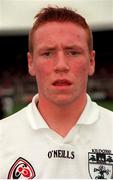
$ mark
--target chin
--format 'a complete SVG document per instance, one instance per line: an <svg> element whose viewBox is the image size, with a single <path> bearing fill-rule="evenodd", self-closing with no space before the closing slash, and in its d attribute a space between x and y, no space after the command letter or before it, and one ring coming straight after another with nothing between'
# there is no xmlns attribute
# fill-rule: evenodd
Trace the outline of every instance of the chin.
<svg viewBox="0 0 113 180"><path fill-rule="evenodd" d="M57 97L53 99L53 102L57 105L62 106L66 106L72 104L74 101L75 103L75 98L68 96L69 97L65 96L61 96L63 97Z"/></svg>

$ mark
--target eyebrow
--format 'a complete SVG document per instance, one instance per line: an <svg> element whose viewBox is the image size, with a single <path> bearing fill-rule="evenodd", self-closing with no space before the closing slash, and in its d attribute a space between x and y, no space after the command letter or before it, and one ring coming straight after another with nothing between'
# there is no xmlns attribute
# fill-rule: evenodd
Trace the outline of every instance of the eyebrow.
<svg viewBox="0 0 113 180"><path fill-rule="evenodd" d="M45 50L49 51L53 51L59 48L55 45L56 46L45 46L39 47L38 51L45 51L43 50L47 51ZM69 50L73 49L78 50L83 50L83 48L77 45L67 45L62 48L65 50Z"/></svg>
<svg viewBox="0 0 113 180"><path fill-rule="evenodd" d="M50 51L57 49L55 48L57 47L44 46L43 47L39 47L38 51L47 51L45 50Z"/></svg>
<svg viewBox="0 0 113 180"><path fill-rule="evenodd" d="M83 48L77 45L72 45L64 47L64 49L69 50L73 49L78 50L83 50Z"/></svg>

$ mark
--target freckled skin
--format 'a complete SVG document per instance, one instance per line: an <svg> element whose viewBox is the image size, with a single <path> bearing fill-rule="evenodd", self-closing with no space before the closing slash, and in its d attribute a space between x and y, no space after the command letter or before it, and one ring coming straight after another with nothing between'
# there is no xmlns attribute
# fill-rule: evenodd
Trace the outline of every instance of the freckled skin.
<svg viewBox="0 0 113 180"><path fill-rule="evenodd" d="M59 23L61 22L48 22L37 29L34 35L33 44L33 54L28 53L28 61L29 71L31 75L36 76L39 92L39 100L44 101L49 103L50 102L57 105L68 105L77 101L84 99L86 95L87 83L88 76L94 74L94 51L89 52L87 41L87 35L84 29L77 25L69 22ZM71 86L67 86L57 87L52 84L56 79L65 79L71 81Z"/></svg>

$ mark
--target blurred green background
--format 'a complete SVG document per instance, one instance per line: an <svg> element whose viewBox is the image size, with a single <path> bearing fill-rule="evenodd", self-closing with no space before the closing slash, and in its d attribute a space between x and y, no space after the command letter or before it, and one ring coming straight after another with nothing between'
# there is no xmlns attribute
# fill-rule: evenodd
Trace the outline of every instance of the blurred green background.
<svg viewBox="0 0 113 180"><path fill-rule="evenodd" d="M94 101L101 106L106 108L112 111L113 111L113 101L103 100L105 101ZM13 109L13 113L14 113L23 108L28 104L26 103L22 104L16 104Z"/></svg>

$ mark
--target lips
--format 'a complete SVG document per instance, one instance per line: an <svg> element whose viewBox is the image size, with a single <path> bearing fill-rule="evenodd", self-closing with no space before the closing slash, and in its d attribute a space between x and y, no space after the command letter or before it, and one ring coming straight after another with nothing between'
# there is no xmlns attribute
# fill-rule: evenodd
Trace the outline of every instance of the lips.
<svg viewBox="0 0 113 180"><path fill-rule="evenodd" d="M59 79L53 82L53 86L68 86L72 85L71 81L64 79L60 80L62 79Z"/></svg>

